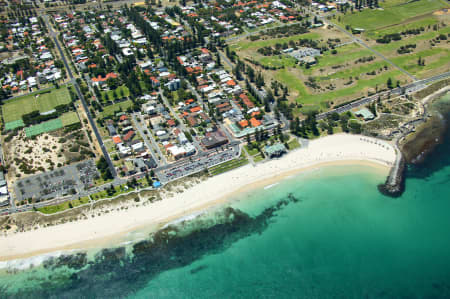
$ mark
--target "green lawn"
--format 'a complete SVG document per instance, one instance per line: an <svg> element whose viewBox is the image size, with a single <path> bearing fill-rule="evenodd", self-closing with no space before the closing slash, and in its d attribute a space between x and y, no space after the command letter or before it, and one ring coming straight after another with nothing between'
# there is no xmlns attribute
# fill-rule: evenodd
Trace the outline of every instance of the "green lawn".
<svg viewBox="0 0 450 299"><path fill-rule="evenodd" d="M279 38L273 38L265 40L250 41L250 40L241 41L231 46L231 49L236 50L244 50L248 49L259 48L268 46L272 46L278 43L282 44L288 42L292 40L296 41L302 39L319 39L320 35L317 33L306 33L304 34L300 34L287 37Z"/></svg>
<svg viewBox="0 0 450 299"><path fill-rule="evenodd" d="M100 113L100 117L103 118L108 117L106 116L111 116L118 112L122 109L122 111L126 111L127 108L132 107L133 104L131 100L125 100L127 101L122 102L107 106L105 106L103 111Z"/></svg>
<svg viewBox="0 0 450 299"><path fill-rule="evenodd" d="M338 71L332 75L320 77L316 78L319 80L329 80L333 79L342 78L356 77L366 73L378 70L383 67L386 66L391 66L386 63L387 62L380 61L376 62L364 64L355 64L354 67L340 71Z"/></svg>
<svg viewBox="0 0 450 299"><path fill-rule="evenodd" d="M241 157L223 163L212 167L208 169L211 176L217 175L244 165L248 163L247 159L241 155Z"/></svg>
<svg viewBox="0 0 450 299"><path fill-rule="evenodd" d="M279 54L281 55L264 57L258 61L263 65L271 67L293 67L296 63L296 59L287 55L281 54Z"/></svg>
<svg viewBox="0 0 450 299"><path fill-rule="evenodd" d="M313 70L319 69L330 66L335 66L340 65L351 62L352 63L356 60L363 57L375 56L371 51L364 48L358 44L354 43L340 47L336 49L338 53L336 54L331 54L331 51L327 51L321 56L317 58L317 63L310 68L302 71L307 75L312 74Z"/></svg>
<svg viewBox="0 0 450 299"><path fill-rule="evenodd" d="M120 86L114 90L104 91L101 92L102 96L102 99L106 101L105 96L107 93L109 101L110 100L115 100L116 98L114 97L114 93L115 91L117 95L117 99L123 98L122 97L122 90L124 95L123 97L128 97L130 93L128 87L124 86L126 85L121 85L123 86Z"/></svg>
<svg viewBox="0 0 450 299"><path fill-rule="evenodd" d="M108 195L108 192L105 190L98 192L92 195L91 196L92 199L96 201L97 200L106 198L110 198L115 197L122 194L130 192L136 190L133 188L129 188L131 187L125 188L125 185L120 185L122 186L118 186L114 187L115 192L111 195Z"/></svg>
<svg viewBox="0 0 450 299"><path fill-rule="evenodd" d="M289 151L290 150L292 150L300 147L301 146L297 138L293 138L292 140L288 142Z"/></svg>
<svg viewBox="0 0 450 299"><path fill-rule="evenodd" d="M421 73L443 65L449 65L450 59L450 50L446 49L435 48L431 49L418 52L414 52L409 54L396 57L391 60L409 72L418 75ZM425 60L425 66L420 66L416 63L420 57ZM427 63L427 59L430 59L434 56L438 57L437 61Z"/></svg>
<svg viewBox="0 0 450 299"><path fill-rule="evenodd" d="M444 27L446 28L442 28L437 31L430 31L416 36L412 36L406 39L404 39L397 41L392 41L388 44L378 44L372 48L384 54L388 54L391 52L395 51L401 46L403 46L407 44L413 44L417 43L421 41L424 41L432 39L436 37L440 34L445 34L446 36L449 32L450 34L450 28L448 27ZM444 44L446 42L444 41L440 43Z"/></svg>
<svg viewBox="0 0 450 299"><path fill-rule="evenodd" d="M36 209L39 211L45 214L51 214L63 211L71 208L69 204L69 203L72 204L72 208L85 204L89 202L89 198L87 197L83 197L75 200L67 201L57 205L47 206L40 208Z"/></svg>
<svg viewBox="0 0 450 299"><path fill-rule="evenodd" d="M5 123L21 119L22 115L32 112L37 110L41 112L46 112L51 110L58 105L67 104L71 102L70 94L69 93L67 87L62 87L58 89L54 88L49 91L41 93L37 92L32 94L17 98L11 100L5 101L2 107L3 117Z"/></svg>
<svg viewBox="0 0 450 299"><path fill-rule="evenodd" d="M400 24L387 27L387 28L371 30L366 32L365 34L369 37L373 38L374 39L381 37L387 34L390 34L402 32L411 29L418 29L422 27L426 29L427 29L428 26L433 26L433 25L438 23L438 22L437 18L431 16L423 19L403 24Z"/></svg>
<svg viewBox="0 0 450 299"><path fill-rule="evenodd" d="M253 159L255 163L257 163L264 160L264 159L261 154L261 153L256 154L258 155L253 156Z"/></svg>
<svg viewBox="0 0 450 299"><path fill-rule="evenodd" d="M61 119L63 127L64 126L68 126L74 124L81 122L80 121L76 112L69 112L62 114L59 118Z"/></svg>
<svg viewBox="0 0 450 299"><path fill-rule="evenodd" d="M384 10L372 9L365 9L361 12L349 13L343 16L341 22L345 25L349 25L354 28L362 28L366 30L373 30L381 27L399 24L407 19L421 15L423 15L448 6L444 1L438 0L428 0L408 1L388 0L384 2L379 2L383 9Z"/></svg>
<svg viewBox="0 0 450 299"><path fill-rule="evenodd" d="M356 84L350 87L328 92L316 94L309 94L303 82L293 74L286 70L281 70L276 74L276 79L282 83L287 85L289 89L298 91L300 95L296 100L298 102L310 106L312 105L316 109L322 106L325 102L334 100L343 97L354 95L367 87L375 87L377 84L380 88L385 85L390 76L393 80L403 74L399 71L395 70L387 71L373 78L364 80L358 80Z"/></svg>
<svg viewBox="0 0 450 299"><path fill-rule="evenodd" d="M259 152L257 148L252 148L250 151L247 144L246 146L245 144L245 148L249 155L253 156L254 155L258 154Z"/></svg>

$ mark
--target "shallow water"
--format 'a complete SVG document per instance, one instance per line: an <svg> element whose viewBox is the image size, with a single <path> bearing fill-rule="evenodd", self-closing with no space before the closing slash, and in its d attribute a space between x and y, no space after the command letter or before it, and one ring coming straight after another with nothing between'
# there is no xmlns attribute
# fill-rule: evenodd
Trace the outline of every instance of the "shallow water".
<svg viewBox="0 0 450 299"><path fill-rule="evenodd" d="M53 258L35 269L0 275L0 298L212 298L259 298L263 297L298 298L450 298L450 218L448 214L450 208L450 137L447 131L446 142L438 146L422 165L408 167L405 193L397 199L382 196L375 187L385 179L385 174L366 166L328 166L291 177L271 186L241 195L230 206L156 233L150 240L102 251L92 256L80 254L76 256Z"/></svg>

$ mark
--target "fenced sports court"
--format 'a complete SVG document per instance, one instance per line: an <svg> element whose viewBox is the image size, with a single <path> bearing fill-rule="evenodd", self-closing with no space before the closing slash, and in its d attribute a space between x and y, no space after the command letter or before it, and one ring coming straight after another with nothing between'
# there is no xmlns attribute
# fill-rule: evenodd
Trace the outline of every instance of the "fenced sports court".
<svg viewBox="0 0 450 299"><path fill-rule="evenodd" d="M44 133L54 131L63 127L63 125L61 119L57 118L57 119L50 120L42 123L25 128L26 137L30 138L31 137Z"/></svg>

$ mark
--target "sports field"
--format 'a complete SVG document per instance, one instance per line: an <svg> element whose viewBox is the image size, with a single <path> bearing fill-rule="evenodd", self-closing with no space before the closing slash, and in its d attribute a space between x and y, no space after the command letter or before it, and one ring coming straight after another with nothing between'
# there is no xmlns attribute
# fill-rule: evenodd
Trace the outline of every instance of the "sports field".
<svg viewBox="0 0 450 299"><path fill-rule="evenodd" d="M14 121L5 123L5 129L6 131L13 130L17 128L24 127L25 125L22 119L21 119Z"/></svg>
<svg viewBox="0 0 450 299"><path fill-rule="evenodd" d="M290 90L295 91L298 95L295 101L305 106L302 111L311 109L315 110L326 109L325 104L328 102L338 102L337 99L347 99L356 98L360 96L365 95L365 91L369 88L373 88L378 85L380 87L385 87L388 78L392 78L395 82L396 79L404 79L400 71L394 70L388 71L371 79L364 79L356 81L356 83L351 86L332 91L314 94L310 93L302 81L293 73L287 70L280 70L277 74L275 78L284 84L286 84Z"/></svg>
<svg viewBox="0 0 450 299"><path fill-rule="evenodd" d="M346 15L342 16L341 23L345 25L349 25L354 28L362 28L366 30L373 30L392 25L399 24L408 19L427 14L432 12L449 6L445 1L437 0L419 0L415 1L399 0L386 0L385 2L379 1L381 9L365 9L361 12L356 13L347 13Z"/></svg>
<svg viewBox="0 0 450 299"><path fill-rule="evenodd" d="M73 124L79 123L80 121L76 112L68 112L63 114L59 117L61 120L62 124L64 127L69 126Z"/></svg>
<svg viewBox="0 0 450 299"><path fill-rule="evenodd" d="M40 123L40 124L32 126L25 128L25 133L28 138L47 132L49 132L54 131L63 127L61 119L57 118L58 119L55 119Z"/></svg>
<svg viewBox="0 0 450 299"><path fill-rule="evenodd" d="M5 101L2 107L3 118L5 123L15 121L21 119L22 115L38 110L40 112L45 112L54 109L57 105L67 104L71 102L70 94L69 93L67 87L62 87L58 89L55 88L45 92L41 93L37 92L32 94L17 98L11 100Z"/></svg>

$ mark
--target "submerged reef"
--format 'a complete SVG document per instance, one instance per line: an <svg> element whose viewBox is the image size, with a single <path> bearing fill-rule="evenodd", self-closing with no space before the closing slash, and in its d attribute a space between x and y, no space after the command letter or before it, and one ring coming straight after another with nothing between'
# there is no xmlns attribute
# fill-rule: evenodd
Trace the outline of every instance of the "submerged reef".
<svg viewBox="0 0 450 299"><path fill-rule="evenodd" d="M170 225L150 235L148 239L132 245L129 254L126 247L107 248L98 252L92 260L88 260L86 253L79 253L54 257L44 262L43 267L53 273L59 269L66 269L66 275L62 275L56 279L55 275L50 275L47 279L37 278L34 286L31 290L23 289L16 293L9 293L8 287L1 290L6 298L81 298L121 298L131 294L142 288L153 278L165 271L189 265L203 256L222 252L238 241L251 235L263 233L267 228L277 213L288 205L300 201L292 193L285 198L265 209L259 214L253 217L237 209L226 207L212 215L202 215L193 220L185 221ZM203 265L194 269L190 273L194 275L208 266Z"/></svg>

